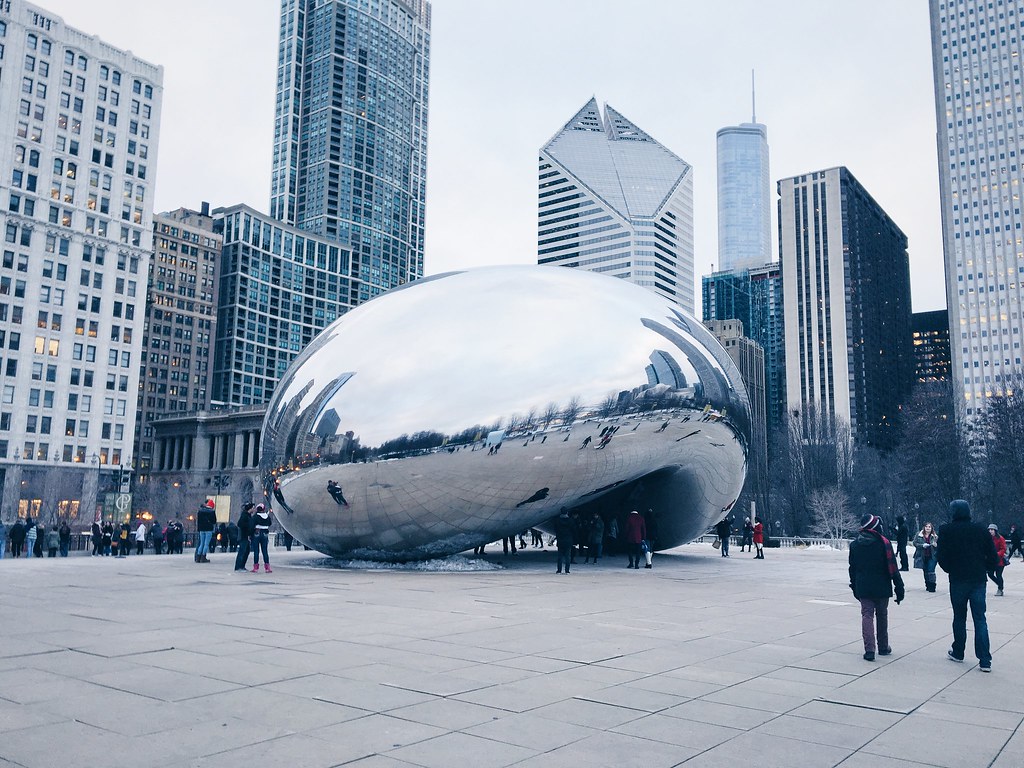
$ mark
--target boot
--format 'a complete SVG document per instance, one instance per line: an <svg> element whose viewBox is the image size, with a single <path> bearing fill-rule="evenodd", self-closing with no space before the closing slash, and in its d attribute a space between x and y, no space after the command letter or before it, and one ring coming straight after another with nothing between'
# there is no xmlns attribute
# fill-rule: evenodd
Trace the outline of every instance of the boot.
<svg viewBox="0 0 1024 768"><path fill-rule="evenodd" d="M264 565L264 570L267 574L272 572L271 566L270 568L269 562L265 562Z"/></svg>
<svg viewBox="0 0 1024 768"><path fill-rule="evenodd" d="M259 571L259 564L257 563L253 566L252 573L258 573Z"/></svg>

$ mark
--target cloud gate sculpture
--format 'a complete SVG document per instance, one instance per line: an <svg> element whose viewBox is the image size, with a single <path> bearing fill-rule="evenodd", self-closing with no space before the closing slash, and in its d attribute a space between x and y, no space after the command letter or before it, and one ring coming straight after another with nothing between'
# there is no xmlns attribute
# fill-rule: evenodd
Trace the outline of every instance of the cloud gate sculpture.
<svg viewBox="0 0 1024 768"><path fill-rule="evenodd" d="M261 474L280 524L301 542L330 556L387 560L423 559L455 553L547 523L564 506L611 521L637 508L648 517L654 549L668 549L700 535L734 505L745 479L750 430L749 406L736 366L704 326L652 291L609 277L563 267L487 267L424 279L389 292L349 312L319 335L292 364L282 379L266 414L261 447Z"/></svg>

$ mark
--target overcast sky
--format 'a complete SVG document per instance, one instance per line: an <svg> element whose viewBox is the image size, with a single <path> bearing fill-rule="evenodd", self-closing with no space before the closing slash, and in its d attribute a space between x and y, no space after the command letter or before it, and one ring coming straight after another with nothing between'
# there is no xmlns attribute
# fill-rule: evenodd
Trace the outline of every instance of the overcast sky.
<svg viewBox="0 0 1024 768"><path fill-rule="evenodd" d="M697 298L700 278L717 263L715 134L718 128L751 120L750 69L757 70L757 119L768 126L772 180L845 164L909 237L914 311L945 307L927 2L920 0L727 0L633 0L434 0L430 84L426 274L488 264L536 263L537 150L592 96L608 103L694 167ZM39 5L63 17L67 23L164 67L164 96L155 203L156 210L242 203L268 211L279 10L278 0L179 0L157 3L132 0L39 0Z"/></svg>

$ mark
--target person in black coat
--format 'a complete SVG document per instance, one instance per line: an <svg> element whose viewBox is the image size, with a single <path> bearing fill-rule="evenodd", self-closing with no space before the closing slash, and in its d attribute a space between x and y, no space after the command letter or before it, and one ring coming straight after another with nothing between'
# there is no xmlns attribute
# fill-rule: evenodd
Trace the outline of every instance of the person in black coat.
<svg viewBox="0 0 1024 768"><path fill-rule="evenodd" d="M10 530L11 548L12 557L19 558L26 539L26 528L21 519L17 519Z"/></svg>
<svg viewBox="0 0 1024 768"><path fill-rule="evenodd" d="M252 521L251 511L255 505L251 502L245 502L242 507L242 511L237 522L238 544L234 570L237 571L243 571L247 570L247 562L250 551L250 541L252 534Z"/></svg>
<svg viewBox="0 0 1024 768"><path fill-rule="evenodd" d="M894 530L901 571L908 571L909 567L907 551L907 547L909 538L909 529L906 523L904 516L897 516Z"/></svg>
<svg viewBox="0 0 1024 768"><path fill-rule="evenodd" d="M567 575L570 571L570 567L575 537L575 524L569 516L568 510L563 507L560 511L559 517L554 521L554 529L557 545L557 573L562 573L563 565Z"/></svg>
<svg viewBox="0 0 1024 768"><path fill-rule="evenodd" d="M966 617L969 606L975 629L975 652L981 671L990 673L992 660L986 616L986 588L988 572L996 567L998 558L993 540L984 525L972 522L969 504L964 500L956 500L950 503L951 522L939 527L938 565L949 575L950 600L953 612L953 643L946 656L952 661L962 662L964 658L967 632Z"/></svg>
<svg viewBox="0 0 1024 768"><path fill-rule="evenodd" d="M888 635L888 602L895 592L896 604L900 603L905 595L905 588L895 561L891 544L881 533L882 528L881 519L875 515L868 515L863 519L859 535L849 546L849 568L850 588L861 604L862 634L865 660L874 662L877 648L878 655L888 655L892 653Z"/></svg>

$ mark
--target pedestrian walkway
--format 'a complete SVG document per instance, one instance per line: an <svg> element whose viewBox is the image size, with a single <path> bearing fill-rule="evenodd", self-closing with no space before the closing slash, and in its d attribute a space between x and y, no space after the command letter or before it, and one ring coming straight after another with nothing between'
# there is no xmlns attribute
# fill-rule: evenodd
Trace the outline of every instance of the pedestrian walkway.
<svg viewBox="0 0 1024 768"><path fill-rule="evenodd" d="M926 594L920 572L907 573L907 601L890 609L892 655L871 663L861 659L860 614L847 585L846 553L823 550L768 550L763 562L738 552L726 560L708 545L692 544L655 557L653 570L626 570L624 557L573 567L571 575L555 575L555 551L524 550L514 556L486 555L504 569L475 571L468 557L446 571L321 568L315 552L272 550L273 574L233 573L233 554L216 553L201 567L186 556L0 561L0 768L187 766L224 768L360 766L364 768L535 766L642 768L715 766L887 768L928 766L1018 768L1024 760L1024 699L1018 688L1024 665L1024 587L1007 568L1006 598L988 597L995 674L946 661L951 617L944 577L936 594Z"/></svg>

